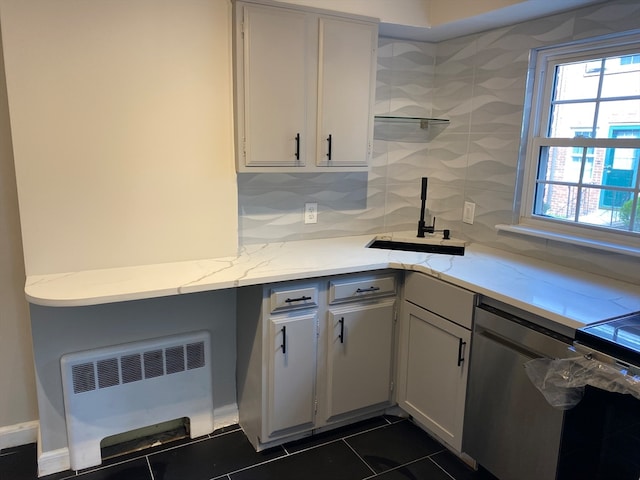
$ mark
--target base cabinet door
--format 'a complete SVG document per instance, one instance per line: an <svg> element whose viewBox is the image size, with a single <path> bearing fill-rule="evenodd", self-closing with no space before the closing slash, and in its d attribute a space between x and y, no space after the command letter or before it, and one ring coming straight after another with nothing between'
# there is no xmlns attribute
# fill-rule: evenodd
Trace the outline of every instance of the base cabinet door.
<svg viewBox="0 0 640 480"><path fill-rule="evenodd" d="M355 304L330 309L328 313L327 378L327 418L331 419L343 414L378 404L389 402L391 391L394 311L395 301L391 299L386 301L370 304Z"/></svg>
<svg viewBox="0 0 640 480"><path fill-rule="evenodd" d="M280 433L290 434L296 429L307 429L314 423L315 409L316 334L317 314L313 312L295 316L271 317L269 321L268 347L269 365L267 376L267 411L264 438L271 438Z"/></svg>
<svg viewBox="0 0 640 480"><path fill-rule="evenodd" d="M406 350L399 380L399 405L425 427L434 433L457 451L461 451L462 435L468 367L466 357L470 343L471 331L409 302L404 302L402 318L402 344Z"/></svg>

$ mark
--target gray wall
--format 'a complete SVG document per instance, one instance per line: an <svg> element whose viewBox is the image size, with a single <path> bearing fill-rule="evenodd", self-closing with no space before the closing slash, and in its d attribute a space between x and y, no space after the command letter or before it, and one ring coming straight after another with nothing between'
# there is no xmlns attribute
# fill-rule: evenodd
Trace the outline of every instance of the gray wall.
<svg viewBox="0 0 640 480"><path fill-rule="evenodd" d="M236 354L235 331L235 289L226 290L86 307L53 307L31 306L31 313L42 443L40 447L45 452L67 447L67 443L60 366L60 358L64 353L73 352L199 330L208 330L211 335L211 356L214 409L234 408L236 403L235 390L235 360Z"/></svg>
<svg viewBox="0 0 640 480"><path fill-rule="evenodd" d="M442 228L451 228L455 236L542 259L635 282L640 281L640 274L628 257L537 239L497 233L493 225L512 222L529 52L531 48L639 28L640 4L634 0L618 0L591 7L434 44L380 38L379 42L376 114L427 115L451 119L449 126L434 128L420 140L415 130L407 130L405 137L378 123L375 132L374 156L369 174L319 174L297 175L263 174L239 175L240 244L261 243L267 241L354 235L416 228L419 211L420 176L429 176L428 206ZM318 201L319 220L317 225L303 225L302 208L305 201ZM464 201L476 202L476 218L473 226L461 223Z"/></svg>

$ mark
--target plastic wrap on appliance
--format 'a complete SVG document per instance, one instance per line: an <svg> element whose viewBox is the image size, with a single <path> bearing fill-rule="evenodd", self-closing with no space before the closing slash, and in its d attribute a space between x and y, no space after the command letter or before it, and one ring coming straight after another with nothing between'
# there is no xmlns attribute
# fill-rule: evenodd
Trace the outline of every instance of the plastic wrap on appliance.
<svg viewBox="0 0 640 480"><path fill-rule="evenodd" d="M555 359L541 358L532 360L524 364L525 370L529 378L537 389L541 392L549 404L558 409L567 410L577 405L583 397L585 386L589 385L604 390L617 393L633 395L636 399L640 399L640 376L629 374L627 370L622 367L603 363L595 359L580 356L563 359Z"/></svg>

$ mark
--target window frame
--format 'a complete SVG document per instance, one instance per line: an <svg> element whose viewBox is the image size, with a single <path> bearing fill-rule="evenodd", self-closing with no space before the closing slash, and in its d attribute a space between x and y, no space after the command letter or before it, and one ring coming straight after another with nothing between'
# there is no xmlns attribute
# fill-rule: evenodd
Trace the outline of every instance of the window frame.
<svg viewBox="0 0 640 480"><path fill-rule="evenodd" d="M526 88L521 145L519 159L519 177L514 204L514 225L510 226L502 225L498 226L498 230L509 230L544 238L559 240L566 238L569 243L583 244L596 247L601 243L606 250L615 249L615 245L620 245L623 251L628 252L630 246L640 255L640 232L619 230L588 224L574 223L534 214L540 151L541 147L640 148L640 139L572 138L559 138L547 137L553 95L555 84L555 67L560 64L583 61L598 57L617 56L621 57L638 53L640 46L640 30L596 38L560 45L543 47L531 50ZM640 218L636 218L635 227L640 222Z"/></svg>

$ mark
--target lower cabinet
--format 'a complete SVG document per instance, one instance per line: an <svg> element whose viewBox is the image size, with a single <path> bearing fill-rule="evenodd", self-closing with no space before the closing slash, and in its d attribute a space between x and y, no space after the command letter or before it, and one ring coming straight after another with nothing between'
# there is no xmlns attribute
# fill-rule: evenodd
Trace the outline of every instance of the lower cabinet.
<svg viewBox="0 0 640 480"><path fill-rule="evenodd" d="M474 293L431 277L412 272L407 275L400 325L398 380L398 404L420 424L457 452L461 451L463 426L473 310L477 298Z"/></svg>
<svg viewBox="0 0 640 480"><path fill-rule="evenodd" d="M269 360L266 383L267 391L267 421L261 438L272 438L279 433L307 427L313 425L315 410L315 376L317 327L318 321L316 312L312 311L304 314L270 318L268 335L269 347L268 352Z"/></svg>
<svg viewBox="0 0 640 480"><path fill-rule="evenodd" d="M392 378L392 347L395 299L391 299L383 302L371 304L355 304L328 310L327 394L326 399L328 421L343 414L373 405L388 403Z"/></svg>
<svg viewBox="0 0 640 480"><path fill-rule="evenodd" d="M329 428L380 413L391 403L397 284L395 273L339 276L305 282L291 282L240 288L237 297L237 389L240 424L255 448L259 450L310 434L317 429Z"/></svg>

